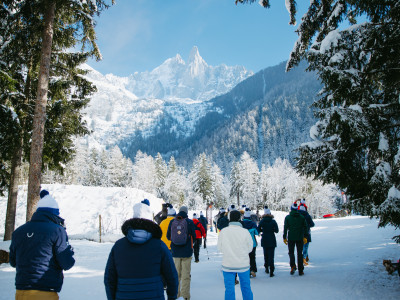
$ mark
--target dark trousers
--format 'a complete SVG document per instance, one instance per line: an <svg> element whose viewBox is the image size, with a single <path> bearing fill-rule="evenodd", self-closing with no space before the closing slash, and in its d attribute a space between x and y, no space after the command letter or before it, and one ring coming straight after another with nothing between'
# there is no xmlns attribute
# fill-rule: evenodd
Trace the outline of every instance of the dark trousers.
<svg viewBox="0 0 400 300"><path fill-rule="evenodd" d="M274 265L274 259L275 247L263 247L264 255L264 264L266 271L267 269L273 272L275 268Z"/></svg>
<svg viewBox="0 0 400 300"><path fill-rule="evenodd" d="M194 241L193 246L195 261L199 261L199 255L200 247L202 243L202 239L200 238L196 238Z"/></svg>
<svg viewBox="0 0 400 300"><path fill-rule="evenodd" d="M256 247L253 247L253 250L249 253L250 263L250 271L257 272L256 257Z"/></svg>
<svg viewBox="0 0 400 300"><path fill-rule="evenodd" d="M297 258L299 272L304 270L303 259L303 253L302 255L303 247L303 242L302 240L298 241L290 241L289 239L288 244L290 263L290 265L291 267L296 266L294 251L295 246L297 250Z"/></svg>

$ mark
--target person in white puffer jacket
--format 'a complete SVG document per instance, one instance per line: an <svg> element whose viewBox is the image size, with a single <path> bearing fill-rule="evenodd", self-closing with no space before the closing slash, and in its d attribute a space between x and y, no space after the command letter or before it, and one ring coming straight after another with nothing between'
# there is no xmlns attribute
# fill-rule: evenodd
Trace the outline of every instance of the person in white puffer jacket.
<svg viewBox="0 0 400 300"><path fill-rule="evenodd" d="M218 239L218 249L223 255L222 266L225 288L225 300L235 300L235 277L237 272L239 277L242 296L244 300L253 300L253 295L250 284L250 275L249 254L253 249L253 240L248 230L243 228L240 222L241 214L238 210L234 210L229 213L229 226L221 230Z"/></svg>

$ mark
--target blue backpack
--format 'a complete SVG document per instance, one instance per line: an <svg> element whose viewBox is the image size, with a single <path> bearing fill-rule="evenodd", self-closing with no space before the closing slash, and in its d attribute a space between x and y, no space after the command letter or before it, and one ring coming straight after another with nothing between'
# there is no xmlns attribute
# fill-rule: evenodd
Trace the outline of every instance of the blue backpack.
<svg viewBox="0 0 400 300"><path fill-rule="evenodd" d="M171 242L176 245L185 245L187 241L188 237L188 227L186 219L181 218L177 218L172 221L171 228Z"/></svg>

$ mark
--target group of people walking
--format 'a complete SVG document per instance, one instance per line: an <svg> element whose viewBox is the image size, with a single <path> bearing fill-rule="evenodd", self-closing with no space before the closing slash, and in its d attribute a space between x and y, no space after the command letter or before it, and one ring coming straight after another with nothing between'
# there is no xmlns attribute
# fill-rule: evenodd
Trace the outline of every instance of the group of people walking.
<svg viewBox="0 0 400 300"><path fill-rule="evenodd" d="M121 229L124 236L113 245L108 258L104 275L104 282L107 299L164 299L165 291L169 299L190 299L191 265L193 253L195 264L200 261L199 255L201 246L206 247L207 231L208 223L202 212L193 214L193 219L189 218L187 206L182 206L177 213L171 204L163 204L163 210L154 223L149 200L145 199L139 203L135 204L133 218L125 221ZM17 268L16 281L16 300L36 300L57 299L63 283L63 271L71 268L75 264L73 248L69 245L63 219L59 217L59 209L56 201L46 190L42 190L37 209L31 220L14 231L10 248L10 265ZM256 277L257 270L256 259L257 235L262 235L261 242L264 252L264 260L265 272L274 277L274 254L277 244L275 235L280 231L268 207L264 207L264 213L260 218L244 205L239 210L232 204L226 213L222 208L215 221L219 231L217 247L222 254L222 269L225 287L225 299L235 299L235 284L239 283L244 300L254 299L249 278ZM303 275L308 259L308 246L311 241L310 229L314 224L308 212L304 199L296 201L292 206L290 214L285 218L283 240L288 246L291 270L290 274L294 274L298 267L299 275ZM297 248L297 266L294 253Z"/></svg>

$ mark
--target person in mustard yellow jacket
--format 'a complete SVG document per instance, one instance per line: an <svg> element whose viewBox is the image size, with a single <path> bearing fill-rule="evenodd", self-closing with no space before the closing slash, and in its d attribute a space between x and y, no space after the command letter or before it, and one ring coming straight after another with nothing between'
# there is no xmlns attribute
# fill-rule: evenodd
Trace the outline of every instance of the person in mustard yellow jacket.
<svg viewBox="0 0 400 300"><path fill-rule="evenodd" d="M171 204L167 203L167 218L163 220L160 224L161 229L162 231L162 235L161 240L166 244L169 249L170 251L171 249L171 241L166 238L168 237L166 237L169 225L170 222L174 219L176 215L176 211L175 210Z"/></svg>

